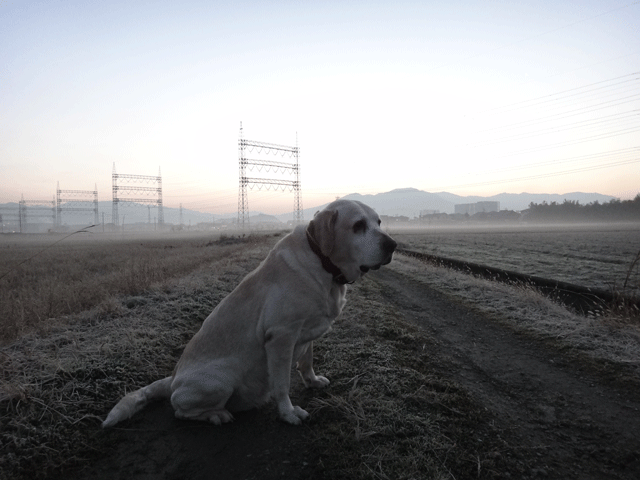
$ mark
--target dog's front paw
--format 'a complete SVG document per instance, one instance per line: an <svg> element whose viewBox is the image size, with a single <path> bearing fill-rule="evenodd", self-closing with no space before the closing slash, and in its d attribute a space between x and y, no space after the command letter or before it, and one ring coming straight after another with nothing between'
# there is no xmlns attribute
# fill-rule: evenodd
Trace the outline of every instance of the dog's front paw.
<svg viewBox="0 0 640 480"><path fill-rule="evenodd" d="M308 388L323 388L327 386L330 382L326 377L322 376L315 376L312 378L305 379L305 386Z"/></svg>
<svg viewBox="0 0 640 480"><path fill-rule="evenodd" d="M293 425L300 425L304 419L305 420L309 417L309 413L303 409L298 406L293 406L292 410L283 413L282 411L280 414L280 419L284 421Z"/></svg>

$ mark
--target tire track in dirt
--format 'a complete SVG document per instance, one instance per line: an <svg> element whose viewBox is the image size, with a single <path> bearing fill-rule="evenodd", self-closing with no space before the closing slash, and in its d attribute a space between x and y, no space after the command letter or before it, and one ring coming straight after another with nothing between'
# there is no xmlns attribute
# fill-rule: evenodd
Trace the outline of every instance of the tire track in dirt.
<svg viewBox="0 0 640 480"><path fill-rule="evenodd" d="M449 377L466 389L491 416L501 438L511 447L507 454L516 456L514 460L530 466L532 476L555 478L603 479L607 478L640 479L640 405L637 385L612 385L588 367L566 357L549 343L516 332L460 304L431 287L414 282L392 268L380 270L372 279L382 286L383 295L404 319L425 329L437 340L438 355L442 360L440 373ZM493 434L479 431L479 442L482 435Z"/></svg>

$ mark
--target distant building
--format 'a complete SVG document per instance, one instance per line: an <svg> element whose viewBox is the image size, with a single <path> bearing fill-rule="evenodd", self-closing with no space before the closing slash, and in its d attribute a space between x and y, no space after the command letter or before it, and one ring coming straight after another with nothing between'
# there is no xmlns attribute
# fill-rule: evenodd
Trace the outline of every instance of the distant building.
<svg viewBox="0 0 640 480"><path fill-rule="evenodd" d="M389 216L385 215L380 215L381 220L384 224L388 225L394 223L404 223L409 222L409 217L404 216L400 215Z"/></svg>
<svg viewBox="0 0 640 480"><path fill-rule="evenodd" d="M497 201L482 201L484 202L479 202L467 204L458 204L454 206L455 212L457 214L463 214L473 215L477 213L500 212L500 203Z"/></svg>
<svg viewBox="0 0 640 480"><path fill-rule="evenodd" d="M454 206L454 210L455 214L467 214L471 215L475 213L475 204L457 204Z"/></svg>
<svg viewBox="0 0 640 480"><path fill-rule="evenodd" d="M425 209L427 210L421 210L420 213L420 217L426 216L428 215L432 215L440 213L439 210Z"/></svg>
<svg viewBox="0 0 640 480"><path fill-rule="evenodd" d="M500 212L500 203L497 201L484 201L482 202L478 202L474 205L476 205L476 213Z"/></svg>

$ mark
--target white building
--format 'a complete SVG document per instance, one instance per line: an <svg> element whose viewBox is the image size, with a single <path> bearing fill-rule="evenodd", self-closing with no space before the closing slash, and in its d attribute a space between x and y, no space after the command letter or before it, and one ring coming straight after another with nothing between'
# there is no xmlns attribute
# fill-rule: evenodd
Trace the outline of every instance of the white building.
<svg viewBox="0 0 640 480"><path fill-rule="evenodd" d="M500 212L500 205L498 201L484 201L480 202L466 204L458 204L454 206L455 212L457 214L463 214L473 215L477 213L496 212Z"/></svg>

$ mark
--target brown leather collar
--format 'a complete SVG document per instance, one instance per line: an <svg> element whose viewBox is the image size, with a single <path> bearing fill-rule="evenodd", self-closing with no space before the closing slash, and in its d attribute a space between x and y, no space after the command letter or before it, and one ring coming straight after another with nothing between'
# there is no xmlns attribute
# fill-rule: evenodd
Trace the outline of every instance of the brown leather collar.
<svg viewBox="0 0 640 480"><path fill-rule="evenodd" d="M320 259L324 270L331 274L333 277L333 281L340 285L350 284L355 282L348 282L346 278L339 268L331 261L329 257L323 254L320 247L316 241L309 232L307 227L306 232L307 239L311 249Z"/></svg>

